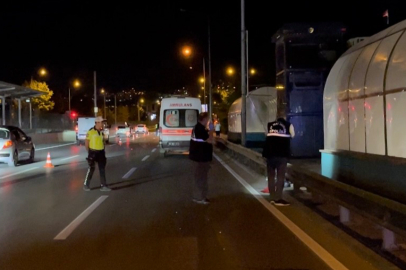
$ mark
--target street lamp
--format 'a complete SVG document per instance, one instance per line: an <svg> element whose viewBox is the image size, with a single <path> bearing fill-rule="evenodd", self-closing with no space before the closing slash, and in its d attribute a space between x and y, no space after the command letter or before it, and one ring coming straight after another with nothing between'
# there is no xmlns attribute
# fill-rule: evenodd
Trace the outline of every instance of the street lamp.
<svg viewBox="0 0 406 270"><path fill-rule="evenodd" d="M204 92L203 104L206 104L206 84L205 71L204 58L203 60L204 76L200 78L200 82L203 83L202 89Z"/></svg>
<svg viewBox="0 0 406 270"><path fill-rule="evenodd" d="M107 119L106 108L106 93L103 87L101 90L102 95L103 93L104 101L104 118Z"/></svg>
<svg viewBox="0 0 406 270"><path fill-rule="evenodd" d="M191 55L192 51L190 47L188 46L184 46L182 49L182 53L185 57L189 57Z"/></svg>
<svg viewBox="0 0 406 270"><path fill-rule="evenodd" d="M235 71L232 67L228 67L230 68L227 68L227 74L230 76L234 75Z"/></svg>
<svg viewBox="0 0 406 270"><path fill-rule="evenodd" d="M251 68L250 73L251 75L255 75L256 74L256 70L253 68Z"/></svg>
<svg viewBox="0 0 406 270"><path fill-rule="evenodd" d="M47 74L47 70L45 68L41 68L38 72L39 75L42 76L46 76Z"/></svg>
<svg viewBox="0 0 406 270"><path fill-rule="evenodd" d="M140 108L139 103L143 103L142 104L144 103L144 99L142 97L137 103L138 118L138 122L140 122Z"/></svg>
<svg viewBox="0 0 406 270"><path fill-rule="evenodd" d="M200 82L204 84L204 91L205 93L206 85L206 74L205 63L205 59L203 56L203 78L200 78ZM183 46L182 52L185 57L190 57L192 53L192 51L190 47L186 46L184 48ZM206 104L206 98L205 100L206 95L204 95L204 99L203 103ZM192 69L192 67L189 68ZM209 68L210 70L210 65ZM209 78L210 80L210 77Z"/></svg>
<svg viewBox="0 0 406 270"><path fill-rule="evenodd" d="M81 85L79 80L75 80L73 83L74 88L76 88L76 89L80 87ZM68 96L69 102L69 113L71 110L71 90L69 86L69 98Z"/></svg>

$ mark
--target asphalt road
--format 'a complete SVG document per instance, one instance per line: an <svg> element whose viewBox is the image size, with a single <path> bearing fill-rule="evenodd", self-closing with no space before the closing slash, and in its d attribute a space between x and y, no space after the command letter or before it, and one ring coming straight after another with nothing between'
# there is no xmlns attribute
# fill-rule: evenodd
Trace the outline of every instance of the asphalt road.
<svg viewBox="0 0 406 270"><path fill-rule="evenodd" d="M200 205L192 202L193 178L193 163L184 155L172 155L164 158L159 156L158 139L153 133L122 140L112 139L111 144L106 147L107 159L107 180L112 192L101 192L98 188L100 184L97 168L92 181L90 192L84 192L82 188L87 166L84 146L68 145L43 145L37 147L35 163L21 165L13 169L0 164L0 269L196 269L316 269L389 269L386 264L326 225L294 203L290 207L282 209L270 205L265 196L254 193L263 188L251 172L223 154L217 152L210 171L209 193L210 205ZM43 168L49 151L54 168Z"/></svg>

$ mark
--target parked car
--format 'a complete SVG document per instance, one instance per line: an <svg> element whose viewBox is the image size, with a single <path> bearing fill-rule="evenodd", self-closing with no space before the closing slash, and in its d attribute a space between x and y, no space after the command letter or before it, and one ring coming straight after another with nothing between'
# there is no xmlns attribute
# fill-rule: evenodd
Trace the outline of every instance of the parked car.
<svg viewBox="0 0 406 270"><path fill-rule="evenodd" d="M117 127L116 132L116 136L119 137L130 137L131 135L130 127L123 125L121 125Z"/></svg>
<svg viewBox="0 0 406 270"><path fill-rule="evenodd" d="M31 137L27 136L22 130L17 127L13 126L0 126L0 163L6 163L10 166L14 167L17 166L20 161L26 160L30 162L34 162L35 152L35 146L32 141Z"/></svg>
<svg viewBox="0 0 406 270"><path fill-rule="evenodd" d="M145 124L138 124L135 128L135 133L142 133L147 134L149 133L148 129Z"/></svg>

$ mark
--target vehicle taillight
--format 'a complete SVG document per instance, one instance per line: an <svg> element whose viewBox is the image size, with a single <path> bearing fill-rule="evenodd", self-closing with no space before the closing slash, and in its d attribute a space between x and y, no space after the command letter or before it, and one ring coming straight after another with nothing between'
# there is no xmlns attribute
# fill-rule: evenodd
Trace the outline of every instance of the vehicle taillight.
<svg viewBox="0 0 406 270"><path fill-rule="evenodd" d="M3 150L5 148L8 148L12 146L13 144L14 143L10 140L9 140L5 142L3 146Z"/></svg>

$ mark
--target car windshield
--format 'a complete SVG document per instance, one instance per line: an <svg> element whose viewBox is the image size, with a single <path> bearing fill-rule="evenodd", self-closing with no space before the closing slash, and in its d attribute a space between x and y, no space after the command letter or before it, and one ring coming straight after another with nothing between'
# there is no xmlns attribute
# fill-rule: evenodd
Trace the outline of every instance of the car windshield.
<svg viewBox="0 0 406 270"><path fill-rule="evenodd" d="M125 129L127 127L123 126L118 126L118 129Z"/></svg>
<svg viewBox="0 0 406 270"><path fill-rule="evenodd" d="M0 139L8 139L9 137L10 132L8 130L4 129L0 129Z"/></svg>

